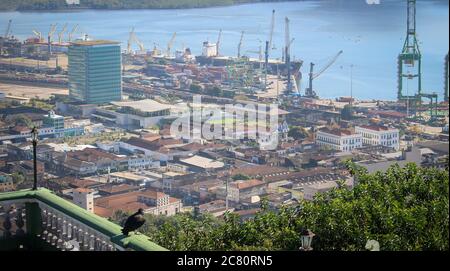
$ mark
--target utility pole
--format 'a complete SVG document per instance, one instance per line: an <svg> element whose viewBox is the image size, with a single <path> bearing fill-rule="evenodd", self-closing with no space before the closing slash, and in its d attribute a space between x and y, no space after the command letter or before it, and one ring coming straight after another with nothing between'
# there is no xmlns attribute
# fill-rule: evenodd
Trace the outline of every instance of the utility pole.
<svg viewBox="0 0 450 271"><path fill-rule="evenodd" d="M34 175L33 190L37 190L37 147L38 135L38 131L36 127L35 126L32 130L31 134L32 134L33 153L33 159L34 171Z"/></svg>

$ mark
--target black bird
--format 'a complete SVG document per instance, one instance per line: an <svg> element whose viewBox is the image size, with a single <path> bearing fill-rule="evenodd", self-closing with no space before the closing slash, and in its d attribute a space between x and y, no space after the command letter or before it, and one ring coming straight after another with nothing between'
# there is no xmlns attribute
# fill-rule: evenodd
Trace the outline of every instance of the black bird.
<svg viewBox="0 0 450 271"><path fill-rule="evenodd" d="M129 232L134 231L141 227L145 222L144 213L144 211L141 207L137 212L129 217L128 218L125 223L123 230L122 228L122 233L127 236Z"/></svg>

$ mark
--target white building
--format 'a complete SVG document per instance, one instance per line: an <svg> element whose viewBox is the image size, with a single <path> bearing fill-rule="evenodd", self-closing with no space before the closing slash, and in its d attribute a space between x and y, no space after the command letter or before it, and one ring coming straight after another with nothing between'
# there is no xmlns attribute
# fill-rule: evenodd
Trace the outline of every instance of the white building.
<svg viewBox="0 0 450 271"><path fill-rule="evenodd" d="M94 213L94 191L91 189L82 188L78 188L73 190L73 202L77 205L86 210L92 213Z"/></svg>
<svg viewBox="0 0 450 271"><path fill-rule="evenodd" d="M393 148L398 151L399 147L399 131L398 129L380 126L355 126L356 133L363 135L362 136L364 145L380 145Z"/></svg>
<svg viewBox="0 0 450 271"><path fill-rule="evenodd" d="M336 129L330 130L332 129L324 128L317 132L316 137L316 144L320 146L331 148L331 149L345 152L349 152L354 149L362 147L362 135L357 133L352 132L348 130Z"/></svg>
<svg viewBox="0 0 450 271"><path fill-rule="evenodd" d="M250 199L255 196L259 196L265 193L266 189L266 184L262 181L255 179L250 180L240 180L230 183L228 189L228 200L235 202L240 202L245 199ZM226 192L225 195L226 197Z"/></svg>
<svg viewBox="0 0 450 271"><path fill-rule="evenodd" d="M160 120L170 117L173 106L168 104L163 104L150 99L144 99L146 100L111 102L112 106L108 106L96 108L95 112L91 114L91 117L107 123L113 123L119 126L130 128L147 128L158 124Z"/></svg>
<svg viewBox="0 0 450 271"><path fill-rule="evenodd" d="M206 41L203 44L202 56L209 57L213 57L217 56L217 44Z"/></svg>

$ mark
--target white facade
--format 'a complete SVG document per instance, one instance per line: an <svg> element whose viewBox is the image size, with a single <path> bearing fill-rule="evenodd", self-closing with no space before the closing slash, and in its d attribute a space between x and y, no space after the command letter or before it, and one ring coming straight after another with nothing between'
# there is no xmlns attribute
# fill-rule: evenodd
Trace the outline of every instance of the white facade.
<svg viewBox="0 0 450 271"><path fill-rule="evenodd" d="M206 57L212 57L217 56L217 45L213 43L208 42L204 42L203 44L203 48L202 55Z"/></svg>
<svg viewBox="0 0 450 271"><path fill-rule="evenodd" d="M132 170L135 169L144 169L155 168L159 168L160 164L160 163L159 159L158 161L153 160L151 157L145 156L133 156L135 157L130 157L128 160L128 169Z"/></svg>
<svg viewBox="0 0 450 271"><path fill-rule="evenodd" d="M92 213L94 213L94 191L90 189L78 188L80 189L74 189L73 192L73 202L77 205L86 210Z"/></svg>
<svg viewBox="0 0 450 271"><path fill-rule="evenodd" d="M323 146L331 148L331 149L345 152L349 152L354 149L362 147L362 138L361 134L353 133L347 131L333 130L324 129L326 130L319 130L316 135L316 145Z"/></svg>
<svg viewBox="0 0 450 271"><path fill-rule="evenodd" d="M374 126L364 126L360 127L358 125L355 129L357 133L362 135L363 143L365 145L376 145L374 146L380 145L393 148L397 151L400 147L399 142L399 131L398 129L382 127Z"/></svg>

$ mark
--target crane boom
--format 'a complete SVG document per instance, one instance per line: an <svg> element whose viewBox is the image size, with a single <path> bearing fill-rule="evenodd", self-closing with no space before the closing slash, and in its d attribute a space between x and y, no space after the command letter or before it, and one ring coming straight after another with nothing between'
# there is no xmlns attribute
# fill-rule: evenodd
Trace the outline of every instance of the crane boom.
<svg viewBox="0 0 450 271"><path fill-rule="evenodd" d="M216 43L216 56L219 56L220 43L222 34L222 29L220 29L219 32L218 39Z"/></svg>
<svg viewBox="0 0 450 271"><path fill-rule="evenodd" d="M130 54L131 54L131 49L132 43L131 45L133 38L134 32L134 28L133 26L129 34L129 37L127 45L127 53Z"/></svg>
<svg viewBox="0 0 450 271"><path fill-rule="evenodd" d="M72 40L73 34L78 30L79 26L78 24L76 25L75 26L69 34L68 39L69 42L73 41Z"/></svg>
<svg viewBox="0 0 450 271"><path fill-rule="evenodd" d="M36 35L39 39L40 43L41 42L43 41L42 37L42 33L38 31L34 30L32 31L34 35Z"/></svg>
<svg viewBox="0 0 450 271"><path fill-rule="evenodd" d="M145 50L144 44L138 39L135 33L134 34L134 40L138 46L140 50L140 51L144 52Z"/></svg>
<svg viewBox="0 0 450 271"><path fill-rule="evenodd" d="M342 50L341 50L320 70L316 73L314 73L314 68L315 64L311 62L310 65L309 81L309 85L307 89L305 91L305 96L310 97L317 97L317 96L313 89L313 80L320 76L322 74L335 63L338 58L343 52Z"/></svg>
<svg viewBox="0 0 450 271"><path fill-rule="evenodd" d="M170 53L173 43L175 40L176 36L176 32L175 31L168 43L167 48L167 54L166 52L167 57L170 57Z"/></svg>
<svg viewBox="0 0 450 271"><path fill-rule="evenodd" d="M63 37L67 29L67 23L65 24L64 25L62 29L58 34L58 42L61 44L63 40Z"/></svg>
<svg viewBox="0 0 450 271"><path fill-rule="evenodd" d="M244 35L244 31L241 32L240 40L238 46L238 53L237 57L240 58L241 56L241 51L243 40Z"/></svg>
<svg viewBox="0 0 450 271"><path fill-rule="evenodd" d="M285 60L287 71L287 92L291 92L292 88L291 77L291 71L290 52L290 44L291 46L290 32L289 25L290 21L288 17L285 17Z"/></svg>
<svg viewBox="0 0 450 271"><path fill-rule="evenodd" d="M57 25L57 23L53 25L52 23L49 33L48 34L49 43L50 42L54 41L53 40L53 36L56 31Z"/></svg>
<svg viewBox="0 0 450 271"><path fill-rule="evenodd" d="M273 41L273 37L275 25L275 10L272 10L272 15L270 28L269 39L269 48L272 49L273 49L272 45Z"/></svg>
<svg viewBox="0 0 450 271"><path fill-rule="evenodd" d="M339 57L343 52L341 49L332 59L331 59L329 63L328 63L320 70L317 73L313 74L312 78L314 79L318 77L323 73L336 62Z"/></svg>
<svg viewBox="0 0 450 271"><path fill-rule="evenodd" d="M8 23L4 37L4 38L8 38L11 30L12 21L11 18L8 22Z"/></svg>

